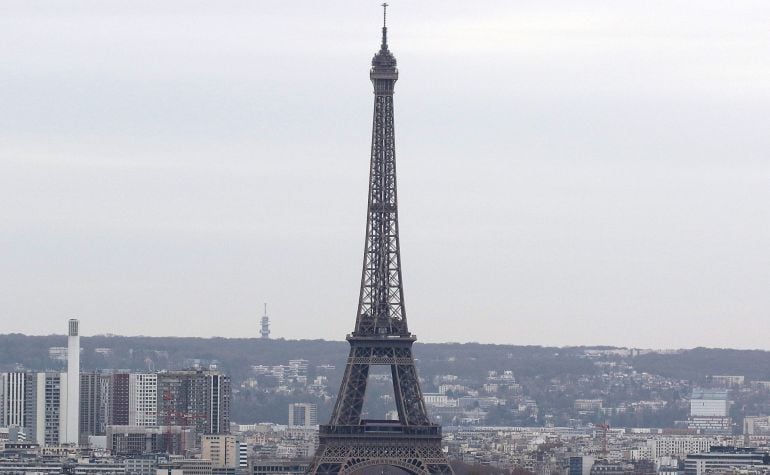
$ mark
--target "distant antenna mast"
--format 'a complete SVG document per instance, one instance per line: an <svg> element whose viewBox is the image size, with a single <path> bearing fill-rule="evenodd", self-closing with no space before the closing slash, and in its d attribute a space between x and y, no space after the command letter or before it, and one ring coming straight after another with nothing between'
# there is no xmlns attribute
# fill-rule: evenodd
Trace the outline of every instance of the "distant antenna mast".
<svg viewBox="0 0 770 475"><path fill-rule="evenodd" d="M269 325L269 318L267 312L267 302L264 305L264 314L261 319L260 334L262 339L269 339L270 332Z"/></svg>

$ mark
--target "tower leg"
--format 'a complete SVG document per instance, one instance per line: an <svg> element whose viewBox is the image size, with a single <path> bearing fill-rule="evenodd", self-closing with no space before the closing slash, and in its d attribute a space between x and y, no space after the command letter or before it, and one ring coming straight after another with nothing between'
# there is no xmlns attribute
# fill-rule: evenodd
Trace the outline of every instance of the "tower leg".
<svg viewBox="0 0 770 475"><path fill-rule="evenodd" d="M332 424L343 425L358 424L361 419L361 415L363 406L366 389L369 370L369 364L355 362L356 358L363 348L359 348L351 347L350 353L341 385L339 395L336 402L332 418Z"/></svg>

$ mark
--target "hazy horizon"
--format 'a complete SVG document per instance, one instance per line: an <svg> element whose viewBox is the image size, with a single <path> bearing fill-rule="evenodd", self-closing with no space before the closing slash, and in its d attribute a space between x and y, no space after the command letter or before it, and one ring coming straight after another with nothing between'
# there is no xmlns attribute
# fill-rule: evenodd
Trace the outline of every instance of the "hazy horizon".
<svg viewBox="0 0 770 475"><path fill-rule="evenodd" d="M536 342L520 343L496 342L462 341L422 341L418 339L416 343L447 345L494 345L505 346L557 348L561 349L576 348L583 348L590 349L599 348L632 349L658 351L688 351L698 349L721 350L754 351L768 352L770 349L756 348L724 347L708 346L678 347L647 347L620 345L610 343L557 345L541 344ZM80 334L82 338L102 337L107 338L154 338L207 339L246 340L265 341L259 335L249 336L200 336L190 335L186 336L172 335L108 334ZM320 341L340 343L347 343L344 336L338 339L330 338L286 338L282 337L270 338L267 341L299 342L306 341ZM27 337L60 337L64 339L68 336L64 333L37 334L19 333L0 333L0 336L21 335Z"/></svg>
<svg viewBox="0 0 770 475"><path fill-rule="evenodd" d="M421 342L452 341L551 346L607 344L644 348L770 348L764 330L770 311L770 54L770 2L587 2L538 2L389 2L389 43L401 72L394 91L401 244L408 326ZM67 318L80 318L82 333L144 333L180 336L257 336L263 302L268 302L274 338L342 340L354 325L362 258L372 105L369 63L380 42L381 2L169 2L10 1L0 7L0 253L0 333L64 333Z"/></svg>

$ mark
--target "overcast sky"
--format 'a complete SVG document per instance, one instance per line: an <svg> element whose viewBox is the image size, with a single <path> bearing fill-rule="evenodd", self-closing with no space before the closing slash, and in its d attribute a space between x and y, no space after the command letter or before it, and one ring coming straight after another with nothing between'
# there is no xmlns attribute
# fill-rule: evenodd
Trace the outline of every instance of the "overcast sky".
<svg viewBox="0 0 770 475"><path fill-rule="evenodd" d="M420 341L472 341L520 344L770 348L770 1L405 1L393 0L389 12L390 45L401 69L395 97L402 254L408 320ZM343 1L4 1L0 3L0 333L63 334L67 317L80 317L83 334L256 336L263 302L268 302L274 337L342 339L354 325L363 246L372 101L369 64L380 43L380 2Z"/></svg>

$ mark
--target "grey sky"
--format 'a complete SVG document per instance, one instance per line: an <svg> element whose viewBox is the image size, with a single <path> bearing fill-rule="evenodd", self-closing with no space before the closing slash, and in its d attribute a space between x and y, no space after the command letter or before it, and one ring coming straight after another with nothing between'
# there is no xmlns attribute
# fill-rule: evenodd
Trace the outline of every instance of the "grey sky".
<svg viewBox="0 0 770 475"><path fill-rule="evenodd" d="M770 349L770 1L661 1L393 2L389 15L391 45L401 72L395 95L401 229L408 318L420 341L474 341L524 344L610 344L655 347L724 346ZM0 332L64 333L66 318L79 316L84 333L254 336L263 301L269 302L275 337L341 339L353 327L363 242L372 98L367 66L379 44L380 2L4 1L0 5Z"/></svg>

